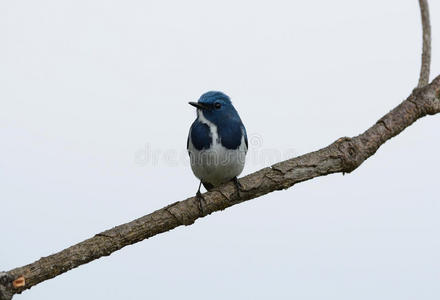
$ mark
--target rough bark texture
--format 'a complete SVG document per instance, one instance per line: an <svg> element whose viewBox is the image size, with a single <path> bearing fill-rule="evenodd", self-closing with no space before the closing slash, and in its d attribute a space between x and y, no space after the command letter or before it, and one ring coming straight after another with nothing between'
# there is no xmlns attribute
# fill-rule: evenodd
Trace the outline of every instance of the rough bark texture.
<svg viewBox="0 0 440 300"><path fill-rule="evenodd" d="M8 271L0 274L0 299L9 299L14 294L19 293L41 282L59 275L81 265L110 254L126 246L143 240L182 225L191 225L198 219L214 212L277 190L286 189L297 183L317 177L335 173L349 173L361 165L363 161L375 153L382 144L396 135L421 117L434 114L440 112L440 75L429 85L423 88L415 89L408 98L378 121L370 128L360 135L352 138L344 137L339 139L330 145L317 151L284 161L244 177L240 181L243 187L239 192L233 183L229 183L204 194L205 201L200 202L194 197L175 203L128 223L113 228L98 234L93 237L53 255L41 259L31 264ZM25 280L25 286L14 287L13 281L23 276Z"/></svg>
<svg viewBox="0 0 440 300"><path fill-rule="evenodd" d="M14 292L13 288L12 283L14 279L11 275L5 272L0 272L0 300L8 300L13 298Z"/></svg>
<svg viewBox="0 0 440 300"><path fill-rule="evenodd" d="M430 26L427 0L419 0L422 17L423 31L423 42L422 65L420 74L419 85L406 100L384 116L365 132L353 138L344 137L339 139L330 145L317 151L284 161L244 177L240 181L243 187L239 192L233 183L228 183L207 193L203 194L204 201L200 202L194 197L175 203L128 223L113 228L98 234L93 237L50 256L42 258L34 263L5 272L0 272L0 300L10 300L13 296L41 282L52 278L88 262L110 254L124 247L177 227L183 225L191 225L198 219L214 212L277 190L287 189L297 183L317 177L335 173L349 173L361 165L364 161L375 153L382 144L398 134L417 120L427 115L432 115L440 112L440 76L434 79L432 83L428 85L431 50L430 45Z"/></svg>

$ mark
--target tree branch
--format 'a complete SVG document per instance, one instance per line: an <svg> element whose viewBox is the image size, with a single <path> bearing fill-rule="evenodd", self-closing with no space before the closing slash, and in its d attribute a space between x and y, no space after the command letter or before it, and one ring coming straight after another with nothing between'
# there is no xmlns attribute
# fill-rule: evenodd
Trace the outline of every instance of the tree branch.
<svg viewBox="0 0 440 300"><path fill-rule="evenodd" d="M422 23L423 36L422 59L420 74L419 78L418 87L423 87L429 83L430 68L431 54L431 31L429 11L428 0L419 0L419 4L420 8Z"/></svg>
<svg viewBox="0 0 440 300"><path fill-rule="evenodd" d="M183 225L191 225L199 218L204 217L212 213L271 192L277 190L286 189L297 183L333 173L348 173L354 170L364 161L376 152L381 145L398 134L417 120L427 115L432 115L440 112L440 75L431 84L423 88L415 89L409 97L362 134L352 138L344 137L339 139L330 145L317 151L284 161L246 176L239 180L244 188L239 192L233 183L227 183L203 195L205 200L201 203L194 197L175 203L128 223L113 228L55 254L43 258L31 264L8 271L0 279L0 289L11 295L19 293L41 282L59 275L81 265L110 254L124 247ZM14 287L13 282L22 277L25 281L25 285Z"/></svg>
<svg viewBox="0 0 440 300"><path fill-rule="evenodd" d="M426 0L419 0L422 15L423 33L423 45L422 64L419 83L419 88L415 89L408 98L384 116L362 134L352 138L344 137L339 139L330 145L317 151L284 161L241 178L243 189L239 192L233 183L228 183L202 195L205 200L201 203L194 197L175 203L128 223L113 228L59 252L22 267L16 268L7 272L0 272L0 300L9 300L15 295L38 284L103 256L107 256L124 247L136 243L153 236L173 229L182 225L191 225L199 218L204 217L212 213L277 190L287 189L297 183L321 176L337 173L350 173L376 152L381 145L401 132L417 120L427 115L432 115L440 112L440 76L436 77L428 86L430 58L430 31L428 5Z"/></svg>

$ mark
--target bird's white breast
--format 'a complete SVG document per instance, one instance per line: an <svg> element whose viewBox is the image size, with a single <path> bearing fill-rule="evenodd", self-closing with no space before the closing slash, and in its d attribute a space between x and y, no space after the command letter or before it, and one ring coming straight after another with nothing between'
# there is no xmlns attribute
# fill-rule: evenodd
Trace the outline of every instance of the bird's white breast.
<svg viewBox="0 0 440 300"><path fill-rule="evenodd" d="M212 146L208 149L197 150L194 146L190 137L188 149L190 157L191 165L194 175L201 180L216 186L226 182L232 179L240 174L244 167L247 148L244 138L244 134L243 132L240 146L236 149L228 149L221 144L216 125L210 121L206 119L202 112L198 109L198 120L209 127L212 140Z"/></svg>

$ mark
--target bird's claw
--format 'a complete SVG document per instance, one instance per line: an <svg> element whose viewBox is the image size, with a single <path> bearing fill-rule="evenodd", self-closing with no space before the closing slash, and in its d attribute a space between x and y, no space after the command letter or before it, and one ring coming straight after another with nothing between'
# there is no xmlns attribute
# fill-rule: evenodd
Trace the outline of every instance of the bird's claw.
<svg viewBox="0 0 440 300"><path fill-rule="evenodd" d="M196 197L196 198L198 201L199 210L202 215L204 214L203 205L203 203L201 202L205 201L205 199L199 190L198 192L197 190Z"/></svg>
<svg viewBox="0 0 440 300"><path fill-rule="evenodd" d="M240 191L241 193L244 189L243 185L240 183L237 177L235 177L234 176L233 181L237 189L239 194L240 194Z"/></svg>

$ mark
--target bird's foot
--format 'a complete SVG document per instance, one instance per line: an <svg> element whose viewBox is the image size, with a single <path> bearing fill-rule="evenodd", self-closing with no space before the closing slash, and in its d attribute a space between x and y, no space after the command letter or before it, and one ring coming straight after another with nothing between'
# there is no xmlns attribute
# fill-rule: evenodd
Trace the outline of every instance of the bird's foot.
<svg viewBox="0 0 440 300"><path fill-rule="evenodd" d="M244 187L243 186L239 181L237 177L235 177L234 176L233 181L238 191L239 196L240 196L240 192L244 191Z"/></svg>
<svg viewBox="0 0 440 300"><path fill-rule="evenodd" d="M204 197L203 196L200 191L197 191L196 196L197 201L198 199L198 206L200 207L198 207L201 214L202 215L204 214L203 205L204 205L203 202L206 202Z"/></svg>

